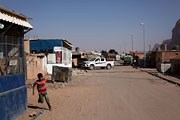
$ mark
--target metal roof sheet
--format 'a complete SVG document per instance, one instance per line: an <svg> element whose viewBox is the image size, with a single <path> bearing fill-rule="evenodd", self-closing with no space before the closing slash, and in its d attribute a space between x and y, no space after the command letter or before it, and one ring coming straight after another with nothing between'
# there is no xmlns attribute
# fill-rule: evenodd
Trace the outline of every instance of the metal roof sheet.
<svg viewBox="0 0 180 120"><path fill-rule="evenodd" d="M30 19L30 18L25 16L21 14L7 9L1 6L0 7L0 11L1 9L0 14L0 19L8 22L16 24L22 26L29 28L33 29L31 28L33 28L30 24L30 23L26 21L26 19Z"/></svg>
<svg viewBox="0 0 180 120"><path fill-rule="evenodd" d="M0 6L0 10L10 14L15 15L24 19L32 19L32 18L24 15L20 13L14 11L6 8L2 6Z"/></svg>
<svg viewBox="0 0 180 120"><path fill-rule="evenodd" d="M48 40L44 39L40 39L42 40L30 40L30 51L37 50L53 50L55 46L59 46L62 47L62 39L46 39Z"/></svg>
<svg viewBox="0 0 180 120"><path fill-rule="evenodd" d="M12 16L10 16L6 14L0 12L0 19L5 21L9 22L22 26L29 28L33 29L31 28L33 28L27 21L23 20L20 19Z"/></svg>

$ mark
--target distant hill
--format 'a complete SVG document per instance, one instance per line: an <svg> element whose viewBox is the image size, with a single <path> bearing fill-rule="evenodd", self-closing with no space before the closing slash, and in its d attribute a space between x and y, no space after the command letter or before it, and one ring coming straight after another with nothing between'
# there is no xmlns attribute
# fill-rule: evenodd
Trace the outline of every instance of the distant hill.
<svg viewBox="0 0 180 120"><path fill-rule="evenodd" d="M167 49L170 50L172 50L174 46L178 45L179 47L180 45L180 19L179 19L176 24L172 31L172 38L167 40L165 40L161 43L163 44L155 44L153 50L155 50L160 46L166 44L167 45Z"/></svg>

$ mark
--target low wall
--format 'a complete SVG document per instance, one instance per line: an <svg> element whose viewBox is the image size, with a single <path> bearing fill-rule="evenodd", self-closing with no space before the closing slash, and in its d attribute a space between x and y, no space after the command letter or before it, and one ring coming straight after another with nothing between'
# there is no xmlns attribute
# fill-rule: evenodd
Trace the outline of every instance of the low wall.
<svg viewBox="0 0 180 120"><path fill-rule="evenodd" d="M171 73L176 74L180 74L180 59L171 59L171 65L172 63L171 69Z"/></svg>
<svg viewBox="0 0 180 120"><path fill-rule="evenodd" d="M169 72L171 68L171 64L169 63L164 63L166 64L162 63L158 63L157 66L157 70L160 72L164 73Z"/></svg>
<svg viewBox="0 0 180 120"><path fill-rule="evenodd" d="M52 80L58 82L67 82L71 81L72 77L72 69L71 68L67 68L55 66L53 66L53 69Z"/></svg>
<svg viewBox="0 0 180 120"><path fill-rule="evenodd" d="M26 107L27 99L27 91L25 86L18 88L2 93L0 93L0 119L3 120L14 120L26 111L27 105Z"/></svg>
<svg viewBox="0 0 180 120"><path fill-rule="evenodd" d="M27 97L27 91L25 85L25 75L23 74L20 74L16 75L6 76L0 77L0 119L3 120L13 120L15 119L26 111Z"/></svg>
<svg viewBox="0 0 180 120"><path fill-rule="evenodd" d="M53 67L57 67L55 66L65 68L69 69L72 68L72 64L65 65L61 64L47 64L47 73L51 75L53 74Z"/></svg>

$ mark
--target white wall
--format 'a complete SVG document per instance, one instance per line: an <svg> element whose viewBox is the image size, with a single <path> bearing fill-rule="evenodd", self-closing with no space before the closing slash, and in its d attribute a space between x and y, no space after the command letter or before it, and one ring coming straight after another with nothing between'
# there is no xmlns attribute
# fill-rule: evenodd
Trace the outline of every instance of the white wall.
<svg viewBox="0 0 180 120"><path fill-rule="evenodd" d="M45 56L42 60L42 70L46 70L47 68L47 57Z"/></svg>
<svg viewBox="0 0 180 120"><path fill-rule="evenodd" d="M63 46L62 53L62 63L60 64L47 64L47 72L48 74L52 74L52 70L53 66L65 67L72 68L72 51L67 49L68 48L64 48Z"/></svg>

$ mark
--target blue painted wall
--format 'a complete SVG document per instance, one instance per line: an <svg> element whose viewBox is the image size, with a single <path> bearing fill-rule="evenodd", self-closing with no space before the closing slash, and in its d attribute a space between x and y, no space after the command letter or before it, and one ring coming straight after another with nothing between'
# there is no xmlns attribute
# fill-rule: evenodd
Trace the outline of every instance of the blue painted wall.
<svg viewBox="0 0 180 120"><path fill-rule="evenodd" d="M27 97L27 90L25 86L25 76L24 74L20 74L18 75L14 75L10 76L0 77L0 120L13 120L15 119L26 111Z"/></svg>
<svg viewBox="0 0 180 120"><path fill-rule="evenodd" d="M25 85L25 74L20 74L16 75L4 76L0 77L0 93L6 91L20 87Z"/></svg>
<svg viewBox="0 0 180 120"><path fill-rule="evenodd" d="M55 46L60 46L58 47L62 46L62 39L41 39L37 40L30 40L30 51L37 50L52 50L52 52Z"/></svg>
<svg viewBox="0 0 180 120"><path fill-rule="evenodd" d="M27 96L26 93L27 95L27 90L25 86L22 87L18 88L17 88L11 91L8 91L2 94L0 94L0 120L13 120L15 119L26 111Z"/></svg>

